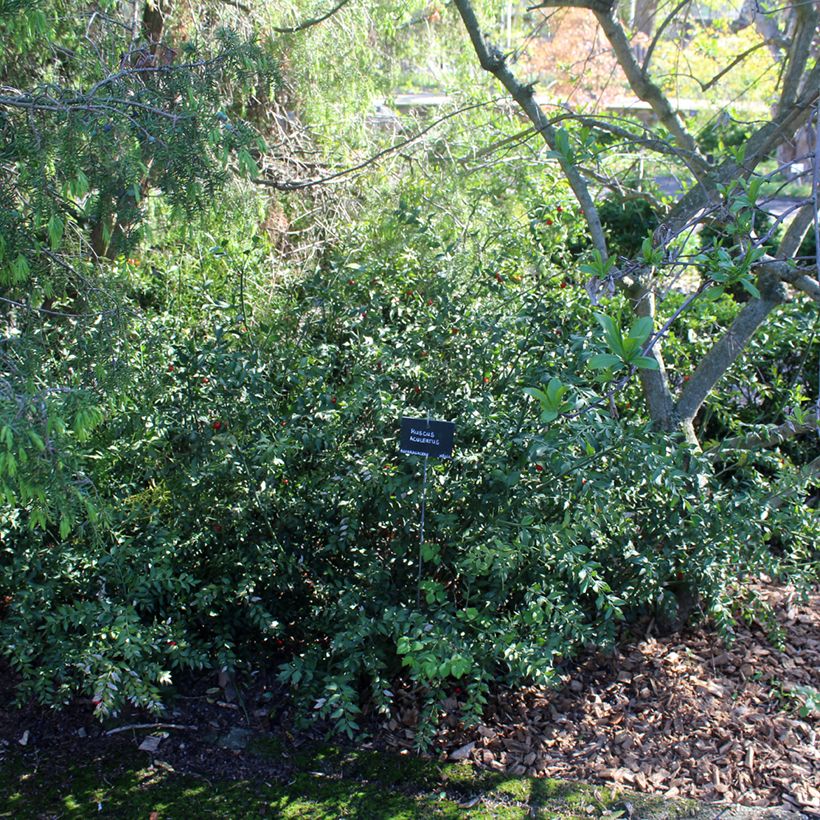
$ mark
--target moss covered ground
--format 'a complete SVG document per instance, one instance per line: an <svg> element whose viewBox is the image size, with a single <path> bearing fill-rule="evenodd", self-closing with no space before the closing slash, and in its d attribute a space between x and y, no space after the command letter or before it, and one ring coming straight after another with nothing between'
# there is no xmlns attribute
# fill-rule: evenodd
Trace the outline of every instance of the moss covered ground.
<svg viewBox="0 0 820 820"><path fill-rule="evenodd" d="M696 803L623 795L606 788L547 779L535 779L476 769L469 764L443 763L371 751L351 751L332 746L318 746L300 754L288 779L221 781L181 772L134 749L124 748L114 757L110 753L80 761L68 759L57 761L13 751L0 763L0 818L78 818L82 817L201 818L277 817L282 818L497 818L616 818L634 816L658 820L697 816ZM279 754L276 742L256 741L246 753L259 756Z"/></svg>

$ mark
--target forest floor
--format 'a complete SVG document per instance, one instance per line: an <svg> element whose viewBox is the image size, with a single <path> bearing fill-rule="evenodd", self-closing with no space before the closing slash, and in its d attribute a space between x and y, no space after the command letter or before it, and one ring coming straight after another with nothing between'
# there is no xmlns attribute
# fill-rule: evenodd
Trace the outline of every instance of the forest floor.
<svg viewBox="0 0 820 820"><path fill-rule="evenodd" d="M296 732L286 697L276 683L260 674L234 697L211 677L193 684L185 697L179 696L160 724L136 713L101 727L86 701L56 714L35 706L12 710L12 676L3 673L0 700L0 817L186 817L411 818L442 817L521 818L527 817L725 820L758 817L820 818L820 752L817 739L820 717L812 700L820 686L820 594L803 601L790 589L765 584L756 591L774 607L771 620L738 625L734 643L726 648L708 628L698 628L664 639L653 634L652 623L614 654L589 656L567 669L561 689L502 692L492 701L484 724L467 730L460 723L458 690L447 700L434 755L423 759L412 752L419 706L412 692L398 690L396 711L367 744L330 745L320 727Z"/></svg>

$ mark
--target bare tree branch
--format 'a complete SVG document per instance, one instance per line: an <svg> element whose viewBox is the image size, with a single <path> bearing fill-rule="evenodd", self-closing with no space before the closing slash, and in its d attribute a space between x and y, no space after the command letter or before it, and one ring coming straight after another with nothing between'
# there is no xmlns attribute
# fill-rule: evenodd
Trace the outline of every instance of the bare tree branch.
<svg viewBox="0 0 820 820"><path fill-rule="evenodd" d="M271 30L280 34L291 34L300 32L319 24L330 18L347 5L351 0L341 0L326 13L317 17L308 19L298 24L288 27L271 27Z"/></svg>
<svg viewBox="0 0 820 820"><path fill-rule="evenodd" d="M817 29L817 13L813 5L802 5L796 4L794 10L796 24L787 57L787 65L781 88L781 93L777 108L781 110L793 104L796 98L801 81L805 74L805 67L810 54L813 39Z"/></svg>
<svg viewBox="0 0 820 820"><path fill-rule="evenodd" d="M646 74L652 55L665 29L677 15L680 10L692 0L681 0L665 18L658 27L648 48L641 67L641 72Z"/></svg>
<svg viewBox="0 0 820 820"><path fill-rule="evenodd" d="M753 335L774 308L786 300L787 294L779 277L762 270L758 277L758 288L762 298L749 301L740 312L724 335L713 346L703 358L679 398L674 411L681 424L691 423L703 402L717 383L740 355Z"/></svg>
<svg viewBox="0 0 820 820"><path fill-rule="evenodd" d="M324 184L342 178L373 164L382 158L414 143L443 122L470 110L482 107L497 101L475 103L455 110L439 118L412 136L375 154L362 162L326 176L310 180L299 180L283 181L264 179L257 179L253 180L255 184L273 188L277 190L288 191L300 190Z"/></svg>
<svg viewBox="0 0 820 820"><path fill-rule="evenodd" d="M545 2L532 6L528 7L528 11L546 8L583 8L594 12L598 11L603 13L607 13L612 10L613 6L612 0L545 0Z"/></svg>
<svg viewBox="0 0 820 820"><path fill-rule="evenodd" d="M679 116L674 112L668 100L659 87L654 84L638 64L625 32L612 11L605 13L596 11L595 15L610 43L631 88L638 97L648 103L660 120L668 129L685 153L682 158L699 179L708 169L708 165L700 155L695 140L685 127Z"/></svg>
<svg viewBox="0 0 820 820"><path fill-rule="evenodd" d="M655 360L658 366L656 370L640 368L639 377L652 421L659 430L671 430L673 423L673 399L669 386L665 365L660 346L660 336L656 336L651 345L644 350L644 354ZM635 315L639 317L649 317L655 320L655 293L638 280L626 290L630 297Z"/></svg>
<svg viewBox="0 0 820 820"><path fill-rule="evenodd" d="M515 77L506 64L503 55L486 42L470 0L455 0L455 4L461 16L483 69L493 74L512 96L526 114L551 149L556 150L556 133L541 108L535 100L532 86L524 86ZM604 258L608 257L607 243L598 212L595 206L586 183L576 167L568 158L558 153L558 161L583 212L588 224L593 244Z"/></svg>
<svg viewBox="0 0 820 820"><path fill-rule="evenodd" d="M730 24L730 30L734 32L740 31L753 24L760 35L764 38L774 59L779 62L782 58L780 51L785 51L788 47L788 43L781 33L776 21L764 7L762 0L744 0L743 5L735 21Z"/></svg>
<svg viewBox="0 0 820 820"><path fill-rule="evenodd" d="M780 243L777 252L779 257L791 257L797 252L806 234L814 219L814 212L813 203L810 202L803 205L797 212L786 230Z"/></svg>
<svg viewBox="0 0 820 820"><path fill-rule="evenodd" d="M710 80L705 83L698 81L703 92L707 91L711 88L740 63L744 61L747 57L767 44L765 40L752 46L738 55L725 67L713 76Z"/></svg>
<svg viewBox="0 0 820 820"><path fill-rule="evenodd" d="M716 196L717 187L734 179L745 179L752 173L757 165L783 142L791 137L811 116L812 109L820 96L820 61L807 74L803 90L794 103L783 110L753 133L747 142L742 164L731 158L725 161L700 181L679 200L657 232L658 236L669 238L676 236L689 222L693 215L709 205Z"/></svg>
<svg viewBox="0 0 820 820"><path fill-rule="evenodd" d="M768 274L776 277L808 295L816 301L820 301L820 283L809 277L794 267L792 263L783 258L776 259L767 255L760 260L759 269ZM791 248L794 242L794 234L790 238L788 230L781 243L781 247L785 246L785 250ZM783 252L783 256L788 257L794 254L796 247L789 253Z"/></svg>
<svg viewBox="0 0 820 820"><path fill-rule="evenodd" d="M812 413L803 423L797 424L791 420L777 426L758 433L726 439L716 444L710 450L710 458L719 458L724 451L735 450L755 450L775 447L793 438L818 429L820 422L816 413Z"/></svg>

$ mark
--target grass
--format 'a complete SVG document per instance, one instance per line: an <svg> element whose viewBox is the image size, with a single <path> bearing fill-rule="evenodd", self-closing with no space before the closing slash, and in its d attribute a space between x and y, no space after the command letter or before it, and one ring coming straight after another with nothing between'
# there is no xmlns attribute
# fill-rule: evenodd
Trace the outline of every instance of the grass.
<svg viewBox="0 0 820 820"><path fill-rule="evenodd" d="M62 764L11 752L0 768L0 818L152 817L162 820L173 818L231 818L258 817L334 819L353 818L408 820L415 818L497 818L501 820L536 817L569 820L624 817L623 799L639 807L641 820L697 817L697 805L692 801L674 801L614 793L612 789L556 780L519 777L475 768L468 764L441 763L371 751L351 751L325 745L299 754L296 772L285 782L228 781L214 782L176 772L160 764L150 766L145 755L135 750L113 760L102 757ZM265 740L256 741L247 752L261 757L281 755L279 743Z"/></svg>

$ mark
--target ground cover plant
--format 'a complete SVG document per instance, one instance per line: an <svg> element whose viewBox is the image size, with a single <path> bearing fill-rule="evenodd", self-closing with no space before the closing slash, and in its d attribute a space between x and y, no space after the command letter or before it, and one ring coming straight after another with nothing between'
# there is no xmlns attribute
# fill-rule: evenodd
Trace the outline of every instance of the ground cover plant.
<svg viewBox="0 0 820 820"><path fill-rule="evenodd" d="M716 224L685 241L660 235L686 208L653 195L627 207L603 184L591 210L576 169L610 144L579 125L545 131L554 145L512 163L483 160L522 138L516 115L478 102L409 155L402 175L368 171L367 183L342 188L338 204L268 192L314 186L281 171L305 168L303 152L271 146L288 47L221 31L204 50L180 28L122 44L121 26L98 36L105 71L79 29L53 31L54 8L32 6L8 29L14 47L0 67L14 90L0 99L1 160L13 181L2 188L3 341L0 589L2 650L19 679L19 697L60 706L82 693L104 717L130 704L160 711L189 670L220 669L228 686L262 664L276 666L308 715L356 737L364 704L388 714L397 684L418 690L424 707L417 745L430 744L444 699L457 687L464 692L463 720L478 722L493 687L552 683L566 661L587 646L611 647L622 625L653 616L663 631L707 615L730 637L739 582L758 573L816 582L815 444L816 292L807 274L784 261L796 253L812 210L802 206L790 226L772 226L785 259L768 259L756 223L756 178L733 185L724 179L741 159L736 152L709 177L725 199ZM457 422L455 457L429 466L426 543L417 542L422 463L397 453L398 418L428 413ZM310 223L311 248L282 248L270 227L272 215ZM784 102L806 111L817 86L789 68ZM65 65L30 58L47 35L72 45ZM685 263L702 277L694 287L674 289L663 274ZM758 131L759 157L769 157L777 140ZM340 144L328 143L325 161L337 161ZM701 204L696 186L681 202ZM516 95L522 90L491 61ZM474 131L493 123L480 145ZM788 302L785 282L800 293ZM457 4L470 28L469 6Z"/></svg>

